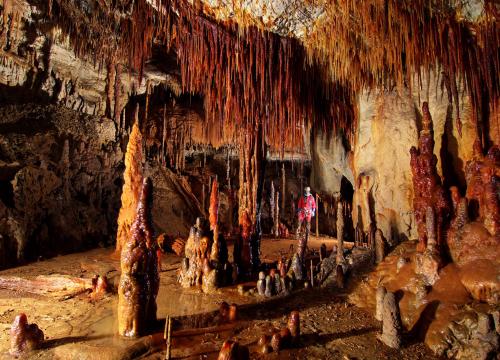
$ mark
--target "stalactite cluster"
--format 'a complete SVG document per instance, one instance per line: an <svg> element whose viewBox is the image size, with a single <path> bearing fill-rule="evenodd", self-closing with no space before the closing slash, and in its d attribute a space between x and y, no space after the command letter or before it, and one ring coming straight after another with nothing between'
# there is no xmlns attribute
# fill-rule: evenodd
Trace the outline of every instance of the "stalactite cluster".
<svg viewBox="0 0 500 360"><path fill-rule="evenodd" d="M345 89L322 79L320 69L306 65L306 53L298 41L291 38L284 38L268 32L264 32L252 26L243 29L232 23L215 23L193 8L179 3L180 15L174 27L176 36L172 44L176 51L181 69L182 83L185 92L200 93L204 95L206 118L210 129L219 129L218 138L231 138L232 132L244 129L250 132L261 123L266 143L281 151L285 147L297 148L297 144L302 144L302 135L307 126L315 120L334 120L348 129L352 120L352 113L342 106L349 102L350 93Z"/></svg>
<svg viewBox="0 0 500 360"><path fill-rule="evenodd" d="M266 142L275 149L283 152L285 148L298 149L303 147L303 133L313 124L327 128L339 125L350 133L354 122L353 101L354 95L348 87L326 80L324 71L317 66L307 64L305 48L294 38L281 37L253 26L243 27L233 22L218 22L207 17L200 8L181 0L134 1L129 8L120 1L109 7L97 1L89 2L90 10L81 5L76 7L72 0L52 0L49 11L52 17L70 39L78 56L92 59L96 64L107 65L109 71L108 82L113 78L119 81L118 64L126 64L141 77L145 62L151 57L153 45L165 46L175 52L180 66L183 92L203 95L206 121L204 139L215 145L234 142L242 129L249 132L261 123ZM114 118L119 119L119 92L115 83ZM108 83L108 95L112 95L111 87ZM109 66L116 62L115 69Z"/></svg>
<svg viewBox="0 0 500 360"><path fill-rule="evenodd" d="M500 54L498 50L500 31L498 24L498 10L493 2L485 1L482 15L474 21L462 15L461 2L453 0L419 0L415 1L381 0L358 1L352 0L310 0L325 8L325 13L316 26L305 39L309 60L314 63L321 63L327 68L333 78L350 85L356 90L381 85L389 87L395 84L420 87L422 78L432 70L443 73L441 86L446 86L450 98L455 104L456 112L455 116L457 129L461 134L458 83L463 83L468 91L478 124L478 132L484 145L488 145L487 122L491 108L500 94L499 76L500 72ZM417 74L417 84L413 84L413 74Z"/></svg>

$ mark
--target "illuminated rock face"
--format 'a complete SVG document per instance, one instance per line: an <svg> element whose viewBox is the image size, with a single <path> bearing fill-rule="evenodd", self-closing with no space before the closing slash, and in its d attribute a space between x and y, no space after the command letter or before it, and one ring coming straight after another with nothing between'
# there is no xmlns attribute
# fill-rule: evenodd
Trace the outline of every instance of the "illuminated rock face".
<svg viewBox="0 0 500 360"><path fill-rule="evenodd" d="M142 184L136 217L131 229L130 236L121 253L121 274L118 293L118 312L119 334L128 337L135 337L143 335L156 320L156 299L159 288L159 282L158 265L155 245L153 238L149 204L152 188L151 181L146 178Z"/></svg>

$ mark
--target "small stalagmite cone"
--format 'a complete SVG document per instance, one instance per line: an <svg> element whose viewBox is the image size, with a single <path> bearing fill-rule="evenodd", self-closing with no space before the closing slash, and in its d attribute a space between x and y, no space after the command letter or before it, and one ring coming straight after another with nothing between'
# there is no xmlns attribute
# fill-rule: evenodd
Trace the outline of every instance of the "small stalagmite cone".
<svg viewBox="0 0 500 360"><path fill-rule="evenodd" d="M267 275L265 281L265 296L267 297L271 297L273 293L273 283L270 275Z"/></svg>
<svg viewBox="0 0 500 360"><path fill-rule="evenodd" d="M285 347L290 346L291 340L291 334L290 330L286 327L280 330L280 333L282 341L283 347Z"/></svg>
<svg viewBox="0 0 500 360"><path fill-rule="evenodd" d="M269 336L264 334L264 335L261 336L258 341L258 346L261 347L270 343L270 338Z"/></svg>
<svg viewBox="0 0 500 360"><path fill-rule="evenodd" d="M279 332L275 332L277 333L274 333L271 339L271 345L273 349L274 352L278 352L281 350L282 346L282 340L281 336Z"/></svg>
<svg viewBox="0 0 500 360"><path fill-rule="evenodd" d="M292 311L289 317L288 324L287 328L288 326L289 332L290 330L292 344L294 345L298 343L300 338L300 315L298 311Z"/></svg>
<svg viewBox="0 0 500 360"><path fill-rule="evenodd" d="M377 289L376 296L376 310L375 317L378 321L382 321L383 307L383 303L385 296L387 292L385 287L380 285Z"/></svg>
<svg viewBox="0 0 500 360"><path fill-rule="evenodd" d="M383 325L382 334L378 335L378 339L388 346L395 349L400 349L402 342L402 325L400 315L399 305L397 301L394 293L388 291L384 298L382 319L383 317Z"/></svg>
<svg viewBox="0 0 500 360"><path fill-rule="evenodd" d="M248 349L239 345L238 341L228 340L223 343L223 344L221 349L219 353L218 360L248 360L249 358Z"/></svg>
<svg viewBox="0 0 500 360"><path fill-rule="evenodd" d="M286 277L287 269L286 265L286 261L280 260L280 261L278 266L280 271L280 275L283 279L284 278Z"/></svg>
<svg viewBox="0 0 500 360"><path fill-rule="evenodd" d="M344 287L345 278L344 277L344 273L342 265L337 265L336 270L336 283L338 288L343 289Z"/></svg>
<svg viewBox="0 0 500 360"><path fill-rule="evenodd" d="M265 294L266 286L266 282L265 280L266 276L264 272L262 270L259 274L259 279L257 282L257 290L259 295L264 296Z"/></svg>
<svg viewBox="0 0 500 360"><path fill-rule="evenodd" d="M234 303L229 306L229 321L233 322L238 320L238 313L237 304L234 304Z"/></svg>
<svg viewBox="0 0 500 360"><path fill-rule="evenodd" d="M230 308L229 304L226 302L222 302L220 305L219 309L219 313L222 320L229 320Z"/></svg>

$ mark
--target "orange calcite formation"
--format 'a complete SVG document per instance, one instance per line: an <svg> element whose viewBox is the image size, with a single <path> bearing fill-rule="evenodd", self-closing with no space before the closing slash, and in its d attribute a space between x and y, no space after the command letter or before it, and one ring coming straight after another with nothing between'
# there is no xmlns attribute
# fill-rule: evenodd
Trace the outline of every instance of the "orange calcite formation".
<svg viewBox="0 0 500 360"><path fill-rule="evenodd" d="M242 269L249 270L251 267L250 241L253 230L253 227L249 216L247 211L245 211L240 219L240 234L235 244L234 248L233 256L234 262Z"/></svg>
<svg viewBox="0 0 500 360"><path fill-rule="evenodd" d="M156 321L156 299L159 288L158 264L156 254L156 245L153 239L153 231L151 223L150 211L151 191L152 186L150 179L146 178L143 182L136 217L130 232L130 236L121 253L121 275L118 293L119 297L118 312L119 334L123 336L134 337L143 335L147 329L147 325L150 325Z"/></svg>
<svg viewBox="0 0 500 360"><path fill-rule="evenodd" d="M210 256L212 260L217 260L219 256L218 251L219 253L218 232L218 212L219 204L218 183L216 177L212 183L212 189L210 197L209 216L210 228L213 232L213 243L211 252L211 256Z"/></svg>
<svg viewBox="0 0 500 360"><path fill-rule="evenodd" d="M104 297L109 290L109 286L108 281L106 276L102 276L96 275L92 280L92 291L90 295L91 300L95 301L100 299Z"/></svg>
<svg viewBox="0 0 500 360"><path fill-rule="evenodd" d="M500 205L498 195L499 184L498 177L500 170L500 155L497 147L493 146L488 152L487 156L483 157L476 141L475 150L475 158L466 164L466 177L468 184L466 197L462 198L456 188L451 189L455 212L455 216L448 231L447 242L452 260L461 266L476 260L489 260L500 266ZM468 218L471 213L473 218Z"/></svg>
<svg viewBox="0 0 500 360"><path fill-rule="evenodd" d="M420 134L418 142L418 148L412 147L410 151L414 193L413 206L417 223L417 228L419 239L418 250L422 252L426 249L429 236L426 227L426 216L429 207L434 211L436 227L435 225L437 247L439 248L442 244L444 240L444 226L449 214L450 210L449 202L442 186L441 179L437 173L436 167L437 159L433 152L434 146L432 119L428 108L428 104L425 101L422 108L423 116L423 128Z"/></svg>
<svg viewBox="0 0 500 360"><path fill-rule="evenodd" d="M24 313L20 313L15 319L10 330L11 343L11 347L9 353L14 356L21 356L25 352L30 350L37 349L44 340L44 335L42 331L38 327L36 324L28 324L27 317Z"/></svg>
<svg viewBox="0 0 500 360"><path fill-rule="evenodd" d="M139 108L137 107L135 111L135 121L130 135L125 158L125 162L124 183L121 198L121 207L118 219L118 226L116 248L116 252L120 253L125 244L130 237L131 226L135 219L142 179L142 136L139 129L138 118L138 114Z"/></svg>

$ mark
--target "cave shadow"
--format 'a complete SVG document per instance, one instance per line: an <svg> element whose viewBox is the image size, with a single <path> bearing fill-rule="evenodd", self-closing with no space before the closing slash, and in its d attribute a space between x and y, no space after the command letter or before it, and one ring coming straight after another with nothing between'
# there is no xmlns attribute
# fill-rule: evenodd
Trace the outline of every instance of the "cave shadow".
<svg viewBox="0 0 500 360"><path fill-rule="evenodd" d="M405 342L406 346L410 346L424 340L427 333L432 322L435 318L436 313L438 308L440 304L440 301L434 300L425 305L424 309L421 313L418 320L405 336Z"/></svg>
<svg viewBox="0 0 500 360"><path fill-rule="evenodd" d="M335 333L321 334L301 334L301 343L299 347L306 347L310 345L325 345L330 342L339 339L348 338L363 335L378 330L378 328L373 326L365 327L342 332Z"/></svg>
<svg viewBox="0 0 500 360"><path fill-rule="evenodd" d="M40 349L48 349L59 346L72 343L82 342L95 340L99 340L113 337L113 335L101 335L97 336L70 336L59 338L46 340L41 344Z"/></svg>
<svg viewBox="0 0 500 360"><path fill-rule="evenodd" d="M443 179L443 185L447 190L452 186L457 186L463 194L464 193L466 186L463 161L459 157L459 145L456 138L453 134L453 105L448 105L445 121L443 132L441 139L442 139L440 152L441 168Z"/></svg>

